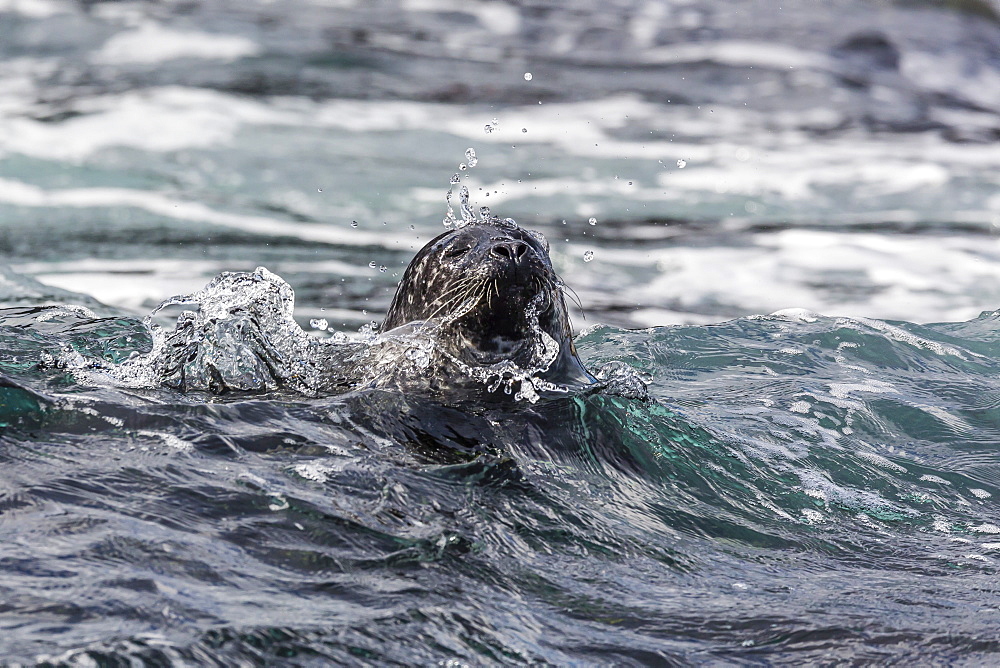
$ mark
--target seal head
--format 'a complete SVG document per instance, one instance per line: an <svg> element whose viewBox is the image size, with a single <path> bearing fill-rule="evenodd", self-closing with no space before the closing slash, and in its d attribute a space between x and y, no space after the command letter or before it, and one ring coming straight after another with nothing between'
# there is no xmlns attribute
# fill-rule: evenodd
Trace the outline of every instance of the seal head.
<svg viewBox="0 0 1000 668"><path fill-rule="evenodd" d="M440 327L438 338L446 353L461 365L484 367L510 362L522 369L536 370L535 376L553 383L570 384L595 382L576 354L561 282L552 267L547 242L541 234L512 225L474 224L448 231L433 239L418 252L405 271L382 327L382 333L417 322Z"/></svg>

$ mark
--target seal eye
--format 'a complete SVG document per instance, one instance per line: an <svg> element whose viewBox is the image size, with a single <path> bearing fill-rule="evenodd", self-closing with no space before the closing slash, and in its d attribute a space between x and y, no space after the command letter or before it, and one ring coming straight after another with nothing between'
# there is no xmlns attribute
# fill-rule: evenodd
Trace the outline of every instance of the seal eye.
<svg viewBox="0 0 1000 668"><path fill-rule="evenodd" d="M472 248L471 246L456 245L446 248L442 254L443 257L449 259L453 259L467 254Z"/></svg>

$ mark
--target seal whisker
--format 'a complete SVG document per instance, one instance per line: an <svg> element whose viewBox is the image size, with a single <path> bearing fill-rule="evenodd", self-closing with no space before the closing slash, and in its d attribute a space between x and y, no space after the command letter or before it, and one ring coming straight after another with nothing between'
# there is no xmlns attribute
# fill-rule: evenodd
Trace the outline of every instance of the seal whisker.
<svg viewBox="0 0 1000 668"><path fill-rule="evenodd" d="M454 286L440 295L439 299L446 304L452 304L460 302L464 297L462 296L475 288L476 284L480 282L476 279L466 279L466 280Z"/></svg>
<svg viewBox="0 0 1000 668"><path fill-rule="evenodd" d="M585 311L580 298L574 289L562 283L558 283L557 286L560 291L571 298L571 302L579 309L585 320L586 318Z"/></svg>
<svg viewBox="0 0 1000 668"><path fill-rule="evenodd" d="M467 288L458 294L446 300L439 305L437 309L428 316L426 320L431 320L443 311L448 312L461 306L468 301L478 292L481 293L472 300L472 306L482 301L485 283L481 281L470 281L460 287ZM461 313L453 314L453 318L464 314L468 309Z"/></svg>

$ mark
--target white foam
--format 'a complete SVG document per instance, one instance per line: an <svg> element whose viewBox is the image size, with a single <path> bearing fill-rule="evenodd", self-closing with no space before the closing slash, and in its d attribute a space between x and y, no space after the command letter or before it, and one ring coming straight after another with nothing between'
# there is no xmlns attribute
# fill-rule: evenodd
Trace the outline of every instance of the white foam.
<svg viewBox="0 0 1000 668"><path fill-rule="evenodd" d="M846 399L853 393L861 392L877 394L893 393L898 395L899 391L890 383L873 379L866 379L860 382L850 383L829 383L830 392L833 397L841 399Z"/></svg>
<svg viewBox="0 0 1000 668"><path fill-rule="evenodd" d="M406 12L433 12L452 11L475 14L481 25L493 33L500 35L512 35L517 33L520 27L520 13L517 8L497 0L472 3L461 0L402 0L402 9Z"/></svg>
<svg viewBox="0 0 1000 668"><path fill-rule="evenodd" d="M192 450L194 446L190 443L172 434L153 431L139 430L136 433L143 436L151 437L160 439L166 445L177 450L186 451Z"/></svg>
<svg viewBox="0 0 1000 668"><path fill-rule="evenodd" d="M902 466L886 458L871 452L858 452L857 456L862 459L882 468L901 473L905 473L907 470Z"/></svg>
<svg viewBox="0 0 1000 668"><path fill-rule="evenodd" d="M300 476L308 480L321 483L326 482L329 478L331 474L341 469L340 468L317 460L298 464L292 467L293 471Z"/></svg>
<svg viewBox="0 0 1000 668"><path fill-rule="evenodd" d="M383 234L355 229L347 225L306 225L260 216L237 214L215 210L199 203L171 197L161 193L125 188L87 188L56 190L46 190L26 183L0 178L0 202L29 207L132 207L172 219L202 222L265 236L286 236L304 240L351 246L368 246L385 247L402 244L401 240L388 238Z"/></svg>
<svg viewBox="0 0 1000 668"><path fill-rule="evenodd" d="M814 230L787 230L750 235L750 244L742 247L706 246L651 248L637 254L630 249L604 248L601 252L601 267L560 261L560 274L580 293L604 294L609 276L615 276L620 294L628 294L643 308L671 308L692 314L691 322L698 322L700 304L731 305L730 318L748 310L796 320L817 317L816 312L852 317L841 325L874 327L890 338L946 356L969 358L972 352L926 339L874 318L920 321L966 321L996 306L996 291L989 287L1000 284L1000 247L996 242L965 235L936 235L932 238L891 236L869 233ZM849 272L876 289L863 295L830 293L817 285L825 272L831 273L833 283ZM555 257L580 257L588 246L572 242L556 249ZM877 278L886 267L893 267L897 278L892 284ZM788 310L784 308L793 303L810 305L810 310ZM642 320L643 325L663 324ZM729 318L716 316L715 321Z"/></svg>
<svg viewBox="0 0 1000 668"><path fill-rule="evenodd" d="M735 40L724 41L685 43L650 49L640 55L640 61L649 64L682 64L704 62L713 62L738 67L746 67L750 66L783 70L813 68L825 68L830 66L830 60L823 55L776 43L747 42Z"/></svg>
<svg viewBox="0 0 1000 668"><path fill-rule="evenodd" d="M810 310L799 307L793 307L778 310L772 313L770 316L777 317L796 322L811 323L816 322L822 315Z"/></svg>
<svg viewBox="0 0 1000 668"><path fill-rule="evenodd" d="M821 512L811 509L804 509L800 512L802 512L806 522L810 524L817 524L825 522L825 519Z"/></svg>
<svg viewBox="0 0 1000 668"><path fill-rule="evenodd" d="M995 534L1000 534L1000 527L995 524L989 523L984 523L979 525L969 527L970 530L978 533Z"/></svg>
<svg viewBox="0 0 1000 668"><path fill-rule="evenodd" d="M230 61L259 54L261 50L258 44L245 37L190 31L177 31L149 21L135 29L119 33L111 37L91 58L93 62L108 64L135 63L153 63L184 58Z"/></svg>
<svg viewBox="0 0 1000 668"><path fill-rule="evenodd" d="M19 116L5 119L0 125L0 153L13 152L45 159L80 162L102 149L118 146L153 152L163 152L206 147L230 142L239 128L246 124L290 124L298 117L280 112L267 105L212 91L177 87L163 87L132 91L116 95L99 96L77 102L75 108L83 114L58 123L49 123Z"/></svg>
<svg viewBox="0 0 1000 668"><path fill-rule="evenodd" d="M921 88L974 101L983 107L995 109L1000 105L1000 73L987 64L977 59L971 59L960 53L946 51L933 53L923 51L905 50L900 61L900 72Z"/></svg>
<svg viewBox="0 0 1000 668"><path fill-rule="evenodd" d="M942 165L925 162L879 160L877 164L860 163L855 159L832 164L821 162L795 170L789 170L786 156L777 153L775 157L756 160L752 163L732 162L722 165L689 168L681 172L662 173L658 176L660 184L669 188L755 197L770 194L789 200L802 200L817 197L816 188L852 183L857 197L877 197L945 185L950 177L948 172Z"/></svg>
<svg viewBox="0 0 1000 668"><path fill-rule="evenodd" d="M964 360L966 356L956 348L920 337L888 323L868 318L857 318L854 320L881 332L888 338L919 348L926 349L943 356L954 356ZM844 321L837 324L850 324Z"/></svg>
<svg viewBox="0 0 1000 668"><path fill-rule="evenodd" d="M919 480L933 483L937 484L950 485L950 482L938 476L930 474L925 474L920 477Z"/></svg>
<svg viewBox="0 0 1000 668"><path fill-rule="evenodd" d="M62 13L69 13L72 9L65 3L61 3L54 0L0 0L0 13L14 13L36 19L49 17Z"/></svg>
<svg viewBox="0 0 1000 668"><path fill-rule="evenodd" d="M789 410L794 413L807 414L810 412L811 406L808 402L804 401L796 401L789 406Z"/></svg>

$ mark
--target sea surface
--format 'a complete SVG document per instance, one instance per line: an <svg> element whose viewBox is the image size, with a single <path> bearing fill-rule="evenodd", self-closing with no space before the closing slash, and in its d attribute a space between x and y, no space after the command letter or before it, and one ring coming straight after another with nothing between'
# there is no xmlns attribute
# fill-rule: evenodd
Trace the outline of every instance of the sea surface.
<svg viewBox="0 0 1000 668"><path fill-rule="evenodd" d="M1000 661L1000 103L1000 5L989 0L666 1L285 0L132 2L0 0L0 662L9 665L744 665L865 663L987 665ZM419 247L442 230L454 174L479 206L547 235L557 271L580 299L572 309L578 351L588 367L642 382L500 401L374 387L322 391L288 382L287 368L315 348L371 345L403 269ZM235 378L228 392L185 391L141 371L184 307L155 308L170 297L192 293L218 328L195 346L202 361L226 355ZM211 281L221 272L280 287L274 301ZM226 328L242 310L253 304L251 325Z"/></svg>

